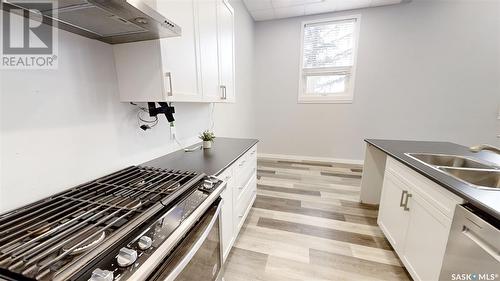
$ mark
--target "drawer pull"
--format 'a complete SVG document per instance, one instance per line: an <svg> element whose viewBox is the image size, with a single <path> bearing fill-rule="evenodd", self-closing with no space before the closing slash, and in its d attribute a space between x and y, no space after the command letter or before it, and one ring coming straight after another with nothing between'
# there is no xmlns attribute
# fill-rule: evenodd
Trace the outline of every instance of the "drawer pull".
<svg viewBox="0 0 500 281"><path fill-rule="evenodd" d="M408 201L411 196L412 198L412 194L407 193L406 199L404 205L404 211L408 211L411 209L409 208L408 207Z"/></svg>
<svg viewBox="0 0 500 281"><path fill-rule="evenodd" d="M239 164L239 167L241 167L247 162L245 160L243 161Z"/></svg>
<svg viewBox="0 0 500 281"><path fill-rule="evenodd" d="M244 216L242 215L237 216L240 218L241 218Z"/></svg>
<svg viewBox="0 0 500 281"><path fill-rule="evenodd" d="M227 180L231 179L231 176L226 176L224 181L229 181Z"/></svg>
<svg viewBox="0 0 500 281"><path fill-rule="evenodd" d="M402 192L400 200L400 207L404 207L404 203L403 202L405 194L409 193L405 190L403 191Z"/></svg>
<svg viewBox="0 0 500 281"><path fill-rule="evenodd" d="M257 152L255 150L251 152L251 155L253 155Z"/></svg>

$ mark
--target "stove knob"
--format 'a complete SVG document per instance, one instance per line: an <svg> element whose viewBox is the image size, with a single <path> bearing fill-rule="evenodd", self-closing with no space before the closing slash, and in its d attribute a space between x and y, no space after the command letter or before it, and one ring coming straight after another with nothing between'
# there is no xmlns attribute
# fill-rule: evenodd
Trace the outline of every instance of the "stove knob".
<svg viewBox="0 0 500 281"><path fill-rule="evenodd" d="M106 270L102 270L98 268L92 272L92 275L89 281L112 281L114 280L114 276L113 272Z"/></svg>
<svg viewBox="0 0 500 281"><path fill-rule="evenodd" d="M119 253L117 257L117 262L120 267L126 267L131 265L134 264L137 259L137 251L127 248L123 247L125 248L121 248Z"/></svg>
<svg viewBox="0 0 500 281"><path fill-rule="evenodd" d="M145 250L149 249L152 245L152 239L150 237L146 236L141 236L138 242L138 246L141 250Z"/></svg>
<svg viewBox="0 0 500 281"><path fill-rule="evenodd" d="M203 184L203 187L206 189L211 189L213 187L213 183L209 180L205 180Z"/></svg>

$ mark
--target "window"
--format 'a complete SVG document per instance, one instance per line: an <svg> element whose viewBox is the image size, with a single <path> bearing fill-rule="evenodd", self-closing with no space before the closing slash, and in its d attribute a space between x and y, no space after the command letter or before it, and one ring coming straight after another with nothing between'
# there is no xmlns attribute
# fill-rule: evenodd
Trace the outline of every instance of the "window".
<svg viewBox="0 0 500 281"><path fill-rule="evenodd" d="M353 99L354 81L356 61L357 45L359 31L360 15L302 23L302 51L300 67L299 92L298 103L350 103Z"/></svg>

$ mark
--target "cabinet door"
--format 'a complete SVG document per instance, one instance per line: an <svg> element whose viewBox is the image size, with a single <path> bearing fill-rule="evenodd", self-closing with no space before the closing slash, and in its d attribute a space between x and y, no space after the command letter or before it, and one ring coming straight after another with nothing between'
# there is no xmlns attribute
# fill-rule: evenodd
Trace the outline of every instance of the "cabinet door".
<svg viewBox="0 0 500 281"><path fill-rule="evenodd" d="M162 64L165 82L164 83L166 99L170 101L202 101L202 96L199 87L199 53L197 41L196 9L194 0L185 0L181 1L157 1L158 11L167 18L170 19L182 27L182 35L178 37L164 38L160 39L161 44Z"/></svg>
<svg viewBox="0 0 500 281"><path fill-rule="evenodd" d="M223 261L225 261L231 249L233 242L234 238L233 212L233 197L234 181L230 172L231 171L227 171L218 178L225 181L227 185L225 191L220 195L224 201L221 212L221 228L223 256Z"/></svg>
<svg viewBox="0 0 500 281"><path fill-rule="evenodd" d="M218 49L218 36L217 13L217 0L196 0L197 6L199 37L201 69L201 85L204 101L211 102L215 102L220 101L221 95L221 90L219 86L219 72Z"/></svg>
<svg viewBox="0 0 500 281"><path fill-rule="evenodd" d="M447 218L433 206L416 193L413 193L408 202L410 216L405 245L402 257L404 259L407 269L415 280L438 280L448 239L449 232L451 225L451 221Z"/></svg>
<svg viewBox="0 0 500 281"><path fill-rule="evenodd" d="M160 49L160 44L158 40L144 41L113 45L113 50L119 90L120 100L124 102L161 102L166 101L163 89L164 82L162 72L162 67L160 59L161 54Z"/></svg>
<svg viewBox="0 0 500 281"><path fill-rule="evenodd" d="M219 37L219 72L220 86L223 93L223 97L224 101L234 102L235 98L234 85L234 10L226 0L218 0L218 15Z"/></svg>
<svg viewBox="0 0 500 281"><path fill-rule="evenodd" d="M405 242L406 231L408 226L409 216L409 212L404 211L403 207L401 207L401 202L406 198L403 198L404 192L409 190L404 183L400 181L393 175L389 172L386 171L383 184L378 219L378 224L394 248L398 253L402 250Z"/></svg>

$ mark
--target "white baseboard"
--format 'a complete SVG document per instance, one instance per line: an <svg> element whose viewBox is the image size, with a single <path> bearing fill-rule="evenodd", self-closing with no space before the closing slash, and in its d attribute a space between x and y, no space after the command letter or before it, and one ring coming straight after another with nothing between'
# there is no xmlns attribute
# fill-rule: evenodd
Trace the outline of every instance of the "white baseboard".
<svg viewBox="0 0 500 281"><path fill-rule="evenodd" d="M258 157L261 158L270 158L286 160L293 160L297 161L298 160L313 161L328 162L341 163L352 164L363 165L364 161L363 160L351 159L329 158L331 157L322 157L304 156L296 155L274 154L262 153L258 153Z"/></svg>

